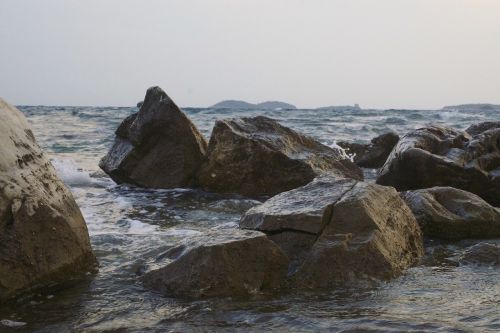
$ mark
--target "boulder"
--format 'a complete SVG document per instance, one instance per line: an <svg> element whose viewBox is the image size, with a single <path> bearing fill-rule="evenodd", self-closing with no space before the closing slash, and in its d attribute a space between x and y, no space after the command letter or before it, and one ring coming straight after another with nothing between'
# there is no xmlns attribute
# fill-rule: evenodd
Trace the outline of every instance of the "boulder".
<svg viewBox="0 0 500 333"><path fill-rule="evenodd" d="M477 135L489 130L493 129L500 128L500 121L496 121L498 122L484 122L476 124L474 124L468 127L465 131L472 136Z"/></svg>
<svg viewBox="0 0 500 333"><path fill-rule="evenodd" d="M160 87L153 87L148 89L143 103L139 111L124 119L116 131L115 143L105 157L100 161L99 165L116 183L127 183L150 188L168 188L185 187L193 185L194 177L199 167L204 159L207 145L205 140L195 126Z"/></svg>
<svg viewBox="0 0 500 333"><path fill-rule="evenodd" d="M459 260L461 264L470 264L481 265L496 266L500 266L500 245L496 244L484 243L479 243L467 249L463 254Z"/></svg>
<svg viewBox="0 0 500 333"><path fill-rule="evenodd" d="M426 189L403 192L401 195L413 212L425 235L438 238L450 240L456 240L468 238L496 238L500 237L500 209L494 207L489 204L478 196L472 193L450 187L435 187Z"/></svg>
<svg viewBox="0 0 500 333"><path fill-rule="evenodd" d="M350 179L341 179L328 176L321 176L305 186L274 196L261 205L252 208L241 218L240 227L264 232L281 247L290 259L289 276L292 286L309 289L329 287L336 284L368 279L385 279L397 276L419 259L423 253L423 244L419 227L411 211L393 188L370 184Z"/></svg>
<svg viewBox="0 0 500 333"><path fill-rule="evenodd" d="M34 288L67 280L77 275L96 269L96 260L91 249L87 228L83 217L71 193L57 176L55 170L38 145L26 120L19 110L0 99L0 226L2 231L0 235L0 302Z"/></svg>
<svg viewBox="0 0 500 333"><path fill-rule="evenodd" d="M358 166L368 168L380 168L385 162L392 150L399 140L399 136L393 132L388 132L372 139L370 144L364 144L344 142L339 142L338 145L345 149L348 154L354 154L354 161Z"/></svg>
<svg viewBox="0 0 500 333"><path fill-rule="evenodd" d="M419 189L437 186L449 186L475 193L494 206L500 206L500 128L479 124L469 130L475 135L439 126L431 126L415 130L402 137L391 153L384 165L380 170L377 180L378 184L393 186L400 191Z"/></svg>
<svg viewBox="0 0 500 333"><path fill-rule="evenodd" d="M161 268L146 273L142 278L144 285L148 288L168 296L188 298L219 297L246 297L259 293L273 292L281 288L286 280L288 260L285 254L271 241L264 234L259 232L230 229L231 230L213 231L189 240L184 244L169 250L165 257L173 260Z"/></svg>
<svg viewBox="0 0 500 333"><path fill-rule="evenodd" d="M220 120L216 122L210 139L207 156L207 162L203 164L198 175L199 184L202 188L212 191L226 193L236 193L253 197L274 195L307 184L319 174L328 174L362 180L362 171L346 157L340 149L333 149L279 124L275 120L261 116L251 118L244 118Z"/></svg>

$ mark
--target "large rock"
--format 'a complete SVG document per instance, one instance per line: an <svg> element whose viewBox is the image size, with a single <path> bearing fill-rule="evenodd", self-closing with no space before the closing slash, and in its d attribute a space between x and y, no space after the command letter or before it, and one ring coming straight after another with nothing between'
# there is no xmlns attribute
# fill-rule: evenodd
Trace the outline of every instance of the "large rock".
<svg viewBox="0 0 500 333"><path fill-rule="evenodd" d="M272 195L307 184L318 175L324 173L362 180L362 172L358 167L345 157L341 151L323 145L309 137L298 133L284 126L269 118L260 116L252 118L229 119L217 121L213 130L208 149L208 160L201 168L198 176L200 185L204 188L215 192L234 193L250 196L259 196Z"/></svg>
<svg viewBox="0 0 500 333"><path fill-rule="evenodd" d="M328 287L338 283L347 283L363 279L384 279L394 277L416 262L423 253L423 245L420 230L412 213L393 188L370 184L350 179L338 179L322 175L304 187L282 193L251 209L242 217L239 227L263 231L281 247L290 259L289 273L292 285L301 288L317 288Z"/></svg>
<svg viewBox="0 0 500 333"><path fill-rule="evenodd" d="M388 132L372 139L370 144L364 144L344 142L339 142L338 145L345 149L348 154L354 154L353 160L358 166L368 168L380 168L386 161L392 150L399 140L399 136L393 132Z"/></svg>
<svg viewBox="0 0 500 333"><path fill-rule="evenodd" d="M194 177L204 158L207 146L206 141L194 125L160 87L153 87L148 89L145 99L138 112L124 119L116 131L116 138L113 146L104 158L100 162L99 166L117 183L129 183L143 187L158 188L168 188L185 187L193 185Z"/></svg>
<svg viewBox="0 0 500 333"><path fill-rule="evenodd" d="M413 212L425 235L433 237L451 240L457 240L467 238L493 238L500 237L500 209L494 207L489 204L478 196L469 192L449 187L434 187L432 188L404 192L400 194Z"/></svg>
<svg viewBox="0 0 500 333"><path fill-rule="evenodd" d="M461 189L477 194L494 206L500 206L500 128L490 125L479 124L469 129L473 136L468 133L438 126L431 126L413 131L401 138L384 165L380 170L377 183L396 187L399 191L427 188L435 186L449 186Z"/></svg>
<svg viewBox="0 0 500 333"><path fill-rule="evenodd" d="M500 266L500 245L496 244L484 243L479 243L473 246L472 246L465 251L459 260L461 264L483 265L494 266Z"/></svg>
<svg viewBox="0 0 500 333"><path fill-rule="evenodd" d="M233 229L222 231L214 231L192 239L185 244L172 249L163 257L174 259L162 268L148 272L142 278L145 286L168 296L192 298L215 297L246 297L258 293L275 291L282 287L286 279L288 263L286 255L271 241L263 233Z"/></svg>
<svg viewBox="0 0 500 333"><path fill-rule="evenodd" d="M66 280L75 275L96 269L96 260L91 250L87 228L81 213L70 192L57 176L53 167L36 142L35 138L25 118L19 110L0 99L0 226L2 231L0 235L0 302L27 290L40 286Z"/></svg>

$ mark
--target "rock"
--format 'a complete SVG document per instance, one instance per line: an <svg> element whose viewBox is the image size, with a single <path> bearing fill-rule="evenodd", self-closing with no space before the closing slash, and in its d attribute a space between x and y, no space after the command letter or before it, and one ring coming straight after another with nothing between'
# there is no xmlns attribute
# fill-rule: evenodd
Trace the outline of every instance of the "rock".
<svg viewBox="0 0 500 333"><path fill-rule="evenodd" d="M153 87L148 89L144 102L138 113L133 114L124 119L116 131L115 143L105 157L100 161L99 165L116 183L128 183L143 187L154 188L168 188L185 187L193 185L195 174L205 157L206 147L206 141L195 126L166 94L160 87Z"/></svg>
<svg viewBox="0 0 500 333"><path fill-rule="evenodd" d="M362 180L362 171L353 163L338 149L333 149L281 125L274 120L261 116L251 118L244 118L220 120L216 122L209 144L207 156L207 162L203 164L198 175L199 184L202 188L212 191L224 193L236 193L252 197L272 195L307 184L318 175L323 173Z"/></svg>
<svg viewBox="0 0 500 333"><path fill-rule="evenodd" d="M185 244L170 250L165 257L175 259L162 268L148 272L141 278L145 286L168 296L188 298L219 297L247 297L257 293L275 291L282 287L286 279L288 263L286 255L271 241L264 234L259 232L232 229L223 231L214 231L199 237L190 240Z"/></svg>
<svg viewBox="0 0 500 333"><path fill-rule="evenodd" d="M399 136L393 132L388 132L372 139L370 144L364 144L344 142L337 143L343 148L346 149L348 154L355 154L354 161L358 166L368 168L380 168L385 162L392 150L399 140Z"/></svg>
<svg viewBox="0 0 500 333"><path fill-rule="evenodd" d="M489 204L478 196L472 193L450 187L433 187L433 188L404 192L400 194L413 212L425 235L438 238L450 240L457 240L467 238L496 238L500 237L500 209L494 207Z"/></svg>
<svg viewBox="0 0 500 333"><path fill-rule="evenodd" d="M499 128L500 128L500 121L496 121L498 122L484 122L476 124L474 124L468 127L465 131L472 136L480 134L488 130Z"/></svg>
<svg viewBox="0 0 500 333"><path fill-rule="evenodd" d="M438 126L431 126L413 131L402 137L379 172L377 184L393 186L400 191L410 190L440 186L449 186L465 190L478 195L491 204L496 206L500 206L500 128L492 128L478 124L470 131L475 133L473 137L469 133ZM484 131L480 128L490 128Z"/></svg>
<svg viewBox="0 0 500 333"><path fill-rule="evenodd" d="M136 105L137 108L141 108L143 104L143 101L139 101Z"/></svg>
<svg viewBox="0 0 500 333"><path fill-rule="evenodd" d="M289 276L293 286L307 289L328 287L338 283L347 283L363 279L384 279L397 276L414 263L423 255L423 245L420 230L412 213L393 188L370 184L350 179L340 179L327 176L321 176L305 186L274 196L264 203L249 210L240 220L240 227L263 231L282 248L290 259Z"/></svg>
<svg viewBox="0 0 500 333"><path fill-rule="evenodd" d="M475 264L479 265L500 266L500 245L496 244L483 243L479 243L467 249L464 253L460 259L460 264Z"/></svg>
<svg viewBox="0 0 500 333"><path fill-rule="evenodd" d="M95 270L96 260L91 249L87 228L82 215L71 193L57 176L55 170L36 142L35 138L25 118L19 110L0 99L0 226L2 231L0 235L0 302L37 287L64 281L83 273Z"/></svg>

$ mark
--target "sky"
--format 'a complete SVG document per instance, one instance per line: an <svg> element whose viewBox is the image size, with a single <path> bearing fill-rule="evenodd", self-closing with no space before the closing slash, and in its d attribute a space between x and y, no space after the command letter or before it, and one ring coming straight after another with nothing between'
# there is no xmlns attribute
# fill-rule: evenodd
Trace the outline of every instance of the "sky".
<svg viewBox="0 0 500 333"><path fill-rule="evenodd" d="M125 106L134 105L142 99L148 87L158 85L180 106L208 106L225 99L238 99L254 102L269 100L282 100L304 108L332 105L351 105L357 103L366 108L440 108L445 105L479 102L500 103L500 0L201 0L0 0L0 96L15 105L72 105Z"/></svg>

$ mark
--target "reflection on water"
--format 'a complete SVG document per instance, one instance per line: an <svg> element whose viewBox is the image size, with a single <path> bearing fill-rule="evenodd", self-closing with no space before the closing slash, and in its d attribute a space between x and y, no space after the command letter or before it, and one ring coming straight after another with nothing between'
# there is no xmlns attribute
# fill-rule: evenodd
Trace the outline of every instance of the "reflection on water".
<svg viewBox="0 0 500 333"><path fill-rule="evenodd" d="M70 187L87 221L93 247L100 263L100 272L80 280L46 289L1 307L0 318L25 325L10 328L0 323L0 331L29 332L103 332L228 331L267 331L420 332L441 332L500 331L500 269L458 265L456 258L472 241L449 244L428 241L426 258L421 266L410 269L406 275L392 281L350 289L280 295L271 298L260 296L250 300L220 299L190 301L166 298L144 290L137 280L138 275L154 267L158 256L185 239L215 228L235 228L241 214L259 202L247 198L219 195L190 189L150 190L116 185L98 169L97 163L112 143L114 131L121 120L137 108L53 107L21 107L32 125L38 142L49 154L60 176ZM366 142L376 135L392 130L401 134L429 123L439 123L463 129L475 122L500 119L500 115L486 111L477 112L394 110L382 111L302 110L262 111L187 109L186 111L207 138L215 120L226 117L264 115L280 120L283 124L304 132L329 145L342 140ZM365 178L373 180L376 175L372 170L365 170Z"/></svg>

